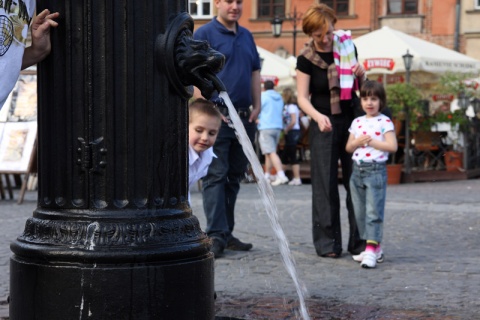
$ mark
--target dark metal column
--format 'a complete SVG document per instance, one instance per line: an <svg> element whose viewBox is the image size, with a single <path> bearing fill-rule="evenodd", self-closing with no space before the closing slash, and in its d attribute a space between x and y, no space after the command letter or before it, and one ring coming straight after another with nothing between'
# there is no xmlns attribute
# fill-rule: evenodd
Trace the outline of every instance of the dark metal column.
<svg viewBox="0 0 480 320"><path fill-rule="evenodd" d="M52 31L52 54L38 67L39 111L38 162L39 178L38 207L27 221L24 232L12 245L10 299L10 319L214 319L213 257L209 251L210 242L201 229L187 202L187 111L188 90L173 83L167 69L158 66L155 45L162 47L181 29L193 30L193 23L185 13L187 1L161 0L38 0L37 13L44 8L60 12L59 27ZM167 58L175 52L162 53Z"/></svg>

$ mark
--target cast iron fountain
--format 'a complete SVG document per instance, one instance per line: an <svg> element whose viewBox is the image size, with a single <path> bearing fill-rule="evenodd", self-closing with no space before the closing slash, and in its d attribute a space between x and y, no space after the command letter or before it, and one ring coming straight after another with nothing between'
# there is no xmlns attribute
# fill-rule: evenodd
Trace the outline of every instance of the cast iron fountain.
<svg viewBox="0 0 480 320"><path fill-rule="evenodd" d="M223 57L203 43L192 41L193 21L185 12L187 1L138 1L38 0L37 11L47 9L60 12L59 27L52 32L52 53L38 68L39 115L38 152L39 186L37 207L26 223L24 232L12 244L10 299L10 319L214 319L213 259L208 238L202 230L187 201L187 126L187 101L191 94L191 84L201 88L205 97L222 88L213 75L223 66Z"/></svg>

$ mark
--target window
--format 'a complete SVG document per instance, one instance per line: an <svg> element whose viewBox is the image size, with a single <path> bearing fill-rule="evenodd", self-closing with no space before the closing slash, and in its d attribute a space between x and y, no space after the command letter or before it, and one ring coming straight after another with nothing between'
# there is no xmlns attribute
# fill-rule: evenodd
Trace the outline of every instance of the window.
<svg viewBox="0 0 480 320"><path fill-rule="evenodd" d="M320 1L333 9L338 16L345 16L349 14L349 0L333 0L325 1Z"/></svg>
<svg viewBox="0 0 480 320"><path fill-rule="evenodd" d="M480 0L476 0L474 2L475 6L475 10L476 8L477 10L480 9Z"/></svg>
<svg viewBox="0 0 480 320"><path fill-rule="evenodd" d="M418 12L418 0L388 0L388 14L417 14Z"/></svg>
<svg viewBox="0 0 480 320"><path fill-rule="evenodd" d="M193 18L208 18L212 17L212 4L213 0L189 0L189 12Z"/></svg>
<svg viewBox="0 0 480 320"><path fill-rule="evenodd" d="M280 16L281 17L285 15L285 0L258 0L258 17L261 18L271 18L276 16Z"/></svg>

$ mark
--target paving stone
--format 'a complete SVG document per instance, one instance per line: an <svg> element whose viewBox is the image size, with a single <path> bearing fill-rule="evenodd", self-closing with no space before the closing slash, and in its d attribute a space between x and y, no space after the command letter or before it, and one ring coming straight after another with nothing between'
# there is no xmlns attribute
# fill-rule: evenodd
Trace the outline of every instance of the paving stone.
<svg viewBox="0 0 480 320"><path fill-rule="evenodd" d="M307 290L306 303L311 319L477 319L480 308L480 214L480 179L473 180L392 185L388 187L383 248L387 259L374 270L362 269L346 250L348 224L345 207L345 192L340 185L342 232L344 251L340 259L321 258L316 255L311 239L311 185L293 186L281 186L274 188L278 219L289 242L289 247L296 263L296 272ZM298 319L298 297L293 281L284 266L277 242L255 184L242 184L237 203L235 236L254 245L250 252L225 251L225 256L215 261L215 287L218 297L216 301L217 319ZM36 193L29 191L22 206L11 200L0 200L0 319L8 318L9 269L10 243L22 233L26 221L36 208ZM192 209L204 230L205 220L200 191L192 191Z"/></svg>

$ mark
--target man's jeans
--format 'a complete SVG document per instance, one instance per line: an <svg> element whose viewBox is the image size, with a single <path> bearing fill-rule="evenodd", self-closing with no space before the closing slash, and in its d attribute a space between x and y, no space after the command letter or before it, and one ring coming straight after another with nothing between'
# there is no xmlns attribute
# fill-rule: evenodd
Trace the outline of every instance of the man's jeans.
<svg viewBox="0 0 480 320"><path fill-rule="evenodd" d="M354 207L354 210L360 237L365 240L373 240L381 243L383 235L383 227L385 203L386 199L387 176L385 163L364 163L358 164L354 162L352 174L350 180L350 191Z"/></svg>
<svg viewBox="0 0 480 320"><path fill-rule="evenodd" d="M207 174L202 181L204 211L207 219L206 233L211 237L221 240L225 246L227 241L231 239L235 223L234 216L234 212L236 200L240 187L240 182L245 176L248 161L238 140L233 129L223 122L213 150L217 158L214 157ZM256 127L255 123L249 123L247 118L241 118L251 142L255 135Z"/></svg>

